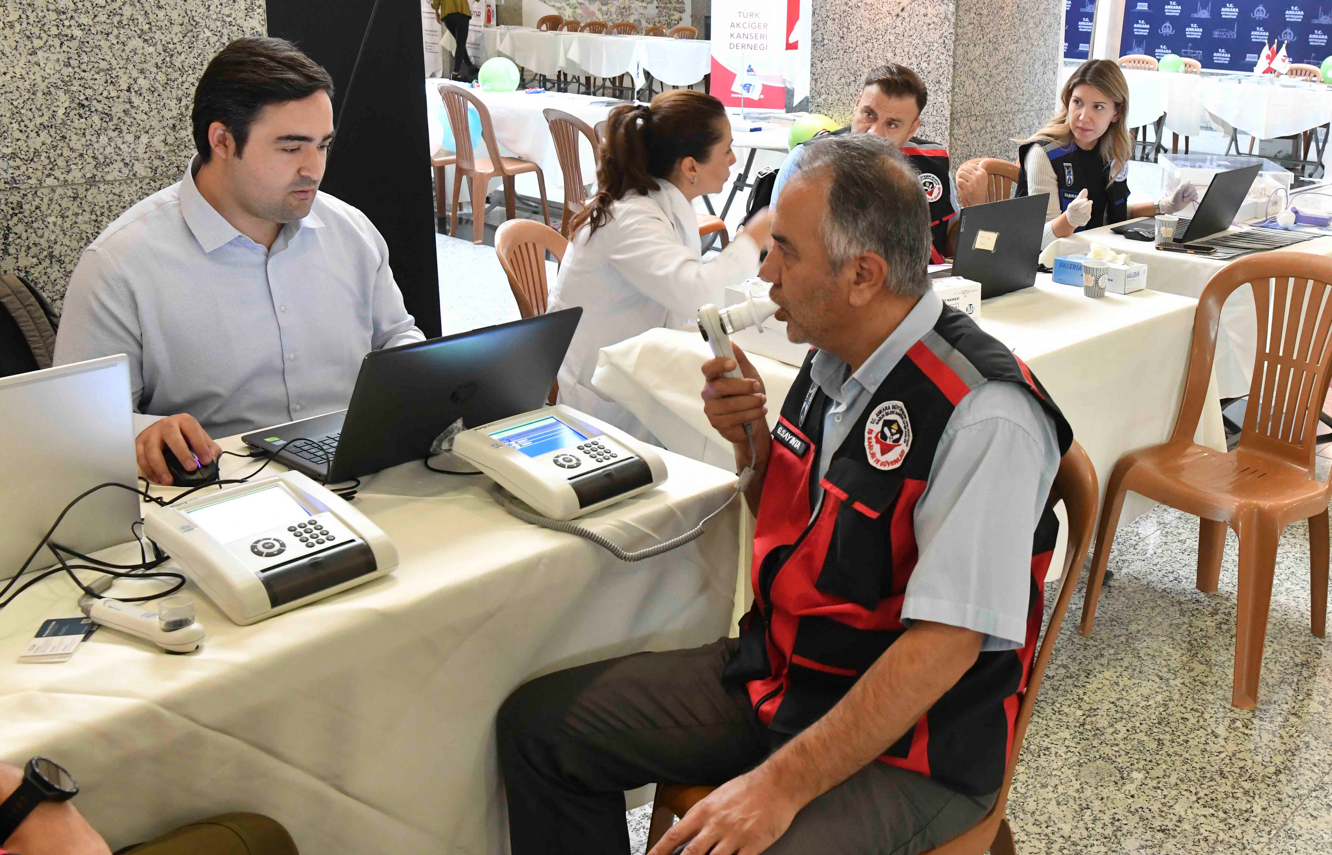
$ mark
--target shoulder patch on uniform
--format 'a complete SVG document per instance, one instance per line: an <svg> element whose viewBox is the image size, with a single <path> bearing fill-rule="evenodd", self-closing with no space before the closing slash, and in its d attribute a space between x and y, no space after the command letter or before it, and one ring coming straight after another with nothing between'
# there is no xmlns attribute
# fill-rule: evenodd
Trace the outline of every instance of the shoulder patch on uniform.
<svg viewBox="0 0 1332 855"><path fill-rule="evenodd" d="M888 401L879 404L871 414L866 424L864 444L868 460L876 469L887 471L898 468L904 461L912 442L912 430L906 408L901 401Z"/></svg>
<svg viewBox="0 0 1332 855"><path fill-rule="evenodd" d="M943 188L942 183L938 177L932 173L926 172L921 172L919 176L921 184L926 196L927 200L932 203L937 201L943 196Z"/></svg>

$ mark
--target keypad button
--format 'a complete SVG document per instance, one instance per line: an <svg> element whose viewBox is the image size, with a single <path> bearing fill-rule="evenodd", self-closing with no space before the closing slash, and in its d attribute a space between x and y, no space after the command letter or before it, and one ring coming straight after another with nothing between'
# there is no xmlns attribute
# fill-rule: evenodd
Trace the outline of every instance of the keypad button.
<svg viewBox="0 0 1332 855"><path fill-rule="evenodd" d="M290 532L296 532L297 530L297 526L293 525L294 526L288 526L287 529Z"/></svg>

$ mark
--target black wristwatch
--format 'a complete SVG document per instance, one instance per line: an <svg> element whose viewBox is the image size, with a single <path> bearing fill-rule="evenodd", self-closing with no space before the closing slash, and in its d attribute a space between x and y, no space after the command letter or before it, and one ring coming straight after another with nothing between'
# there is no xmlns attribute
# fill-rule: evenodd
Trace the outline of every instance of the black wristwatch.
<svg viewBox="0 0 1332 855"><path fill-rule="evenodd" d="M40 804L47 801L67 801L78 793L78 788L72 776L62 767L49 759L38 756L29 760L24 769L24 779L17 789L0 805L0 846L6 841L33 810Z"/></svg>

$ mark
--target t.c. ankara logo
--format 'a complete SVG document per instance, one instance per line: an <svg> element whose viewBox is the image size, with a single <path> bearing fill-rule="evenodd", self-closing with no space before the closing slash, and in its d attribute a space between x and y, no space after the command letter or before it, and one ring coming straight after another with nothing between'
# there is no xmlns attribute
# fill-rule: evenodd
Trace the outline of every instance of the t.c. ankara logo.
<svg viewBox="0 0 1332 855"><path fill-rule="evenodd" d="M905 459L912 443L912 430L905 406L899 401L888 401L880 404L872 413L867 422L865 432L865 449L869 462L877 469L887 471L899 467Z"/></svg>

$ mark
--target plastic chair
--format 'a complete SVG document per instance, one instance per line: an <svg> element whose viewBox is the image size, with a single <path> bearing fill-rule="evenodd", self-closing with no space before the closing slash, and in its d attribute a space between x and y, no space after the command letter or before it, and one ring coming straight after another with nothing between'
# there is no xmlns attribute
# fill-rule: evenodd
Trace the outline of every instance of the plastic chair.
<svg viewBox="0 0 1332 855"><path fill-rule="evenodd" d="M1019 165L997 158L977 158L966 163L974 163L987 173L986 203L1005 200L1012 198L1014 187L1019 177Z"/></svg>
<svg viewBox="0 0 1332 855"><path fill-rule="evenodd" d="M575 20L566 20L557 28L561 31L570 32L579 32L582 26L580 22Z"/></svg>
<svg viewBox="0 0 1332 855"><path fill-rule="evenodd" d="M640 29L636 23L622 21L612 24L608 31L613 34L626 35L636 35L640 33Z"/></svg>
<svg viewBox="0 0 1332 855"><path fill-rule="evenodd" d="M1332 345L1332 304L1322 305L1332 291L1332 259L1295 252L1267 252L1237 260L1214 275L1203 291L1196 313L1185 391L1172 435L1166 443L1128 453L1118 460L1109 479L1079 631L1090 636L1108 557L1125 495L1130 490L1200 518L1196 587L1203 592L1216 592L1228 525L1239 537L1238 607L1232 705L1251 710L1256 704L1278 542L1284 526L1308 518L1311 561L1311 630L1317 638L1325 635L1329 552L1328 505L1332 489L1315 478L1315 437L1320 411L1328 391ZM1239 446L1231 453L1216 451L1193 443L1212 370L1220 314L1227 297L1246 283L1252 285L1259 345Z"/></svg>
<svg viewBox="0 0 1332 855"><path fill-rule="evenodd" d="M988 851L994 855L1016 855L1015 843L1006 815L1006 803L1027 728L1032 717L1037 696L1073 592L1077 587L1085 555L1091 542L1099 493L1096 471L1085 451L1075 440L1062 459L1050 494L1049 505L1064 502L1068 524L1068 542L1057 600L1033 661L1026 689L1019 693L1020 702L1002 786L994 807L976 826L931 851L931 855L983 855ZM715 787L666 785L658 788L647 843L648 850L669 830L673 817L682 816Z"/></svg>
<svg viewBox="0 0 1332 855"><path fill-rule="evenodd" d="M473 239L476 245L484 242L485 203L489 181L497 177L501 178L504 186L506 217L512 220L516 215L515 176L535 171L539 186L543 216L548 226L550 221L543 172L538 164L518 158L500 156L490 115L485 103L467 89L450 83L442 83L439 88L455 138L456 152L453 204L451 210L450 234L456 237L458 199L463 175L468 174L472 177ZM479 158L474 155L468 121L468 105L477 111L489 157Z"/></svg>
<svg viewBox="0 0 1332 855"><path fill-rule="evenodd" d="M1181 58L1184 66L1184 73L1189 74L1196 74L1201 75L1202 65L1197 59L1187 58Z"/></svg>
<svg viewBox="0 0 1332 855"><path fill-rule="evenodd" d="M550 253L560 265L569 241L549 227L529 220L510 220L500 225L496 233L496 253L501 266L505 273L522 318L528 318L545 313L547 309L548 291L546 252ZM557 402L558 385L556 381L547 398L550 405Z"/></svg>
<svg viewBox="0 0 1332 855"><path fill-rule="evenodd" d="M695 27L687 25L679 25L669 30L667 34L669 37L679 39L696 39L698 36L698 31Z"/></svg>
<svg viewBox="0 0 1332 855"><path fill-rule="evenodd" d="M561 167L564 187L564 198L560 234L568 238L568 221L585 205L586 195L581 165L579 138L580 134L588 140L595 155L600 147L594 129L580 118L566 112L547 107L543 112L555 144L557 156Z"/></svg>
<svg viewBox="0 0 1332 855"><path fill-rule="evenodd" d="M644 31L644 35L652 37L666 37L668 34L667 27L659 25L648 26Z"/></svg>
<svg viewBox="0 0 1332 855"><path fill-rule="evenodd" d="M714 215L700 215L698 219L700 237L705 239L714 234L719 234L720 248L725 249L729 244L729 233L726 225L722 219Z"/></svg>
<svg viewBox="0 0 1332 855"><path fill-rule="evenodd" d="M562 16L555 14L541 16L537 22L537 30L542 32L555 31L559 30L564 22Z"/></svg>
<svg viewBox="0 0 1332 855"><path fill-rule="evenodd" d="M448 199L445 172L445 168L456 164L456 154L440 148L431 158L431 165L433 169L436 200L436 216L443 219L448 209Z"/></svg>
<svg viewBox="0 0 1332 855"><path fill-rule="evenodd" d="M605 144L605 135L608 124L608 120L601 120L594 127L595 134L598 145L598 151L600 150L600 146Z"/></svg>
<svg viewBox="0 0 1332 855"><path fill-rule="evenodd" d="M599 20L593 20L587 22L582 25L581 31L597 34L606 34L610 26L606 22Z"/></svg>

